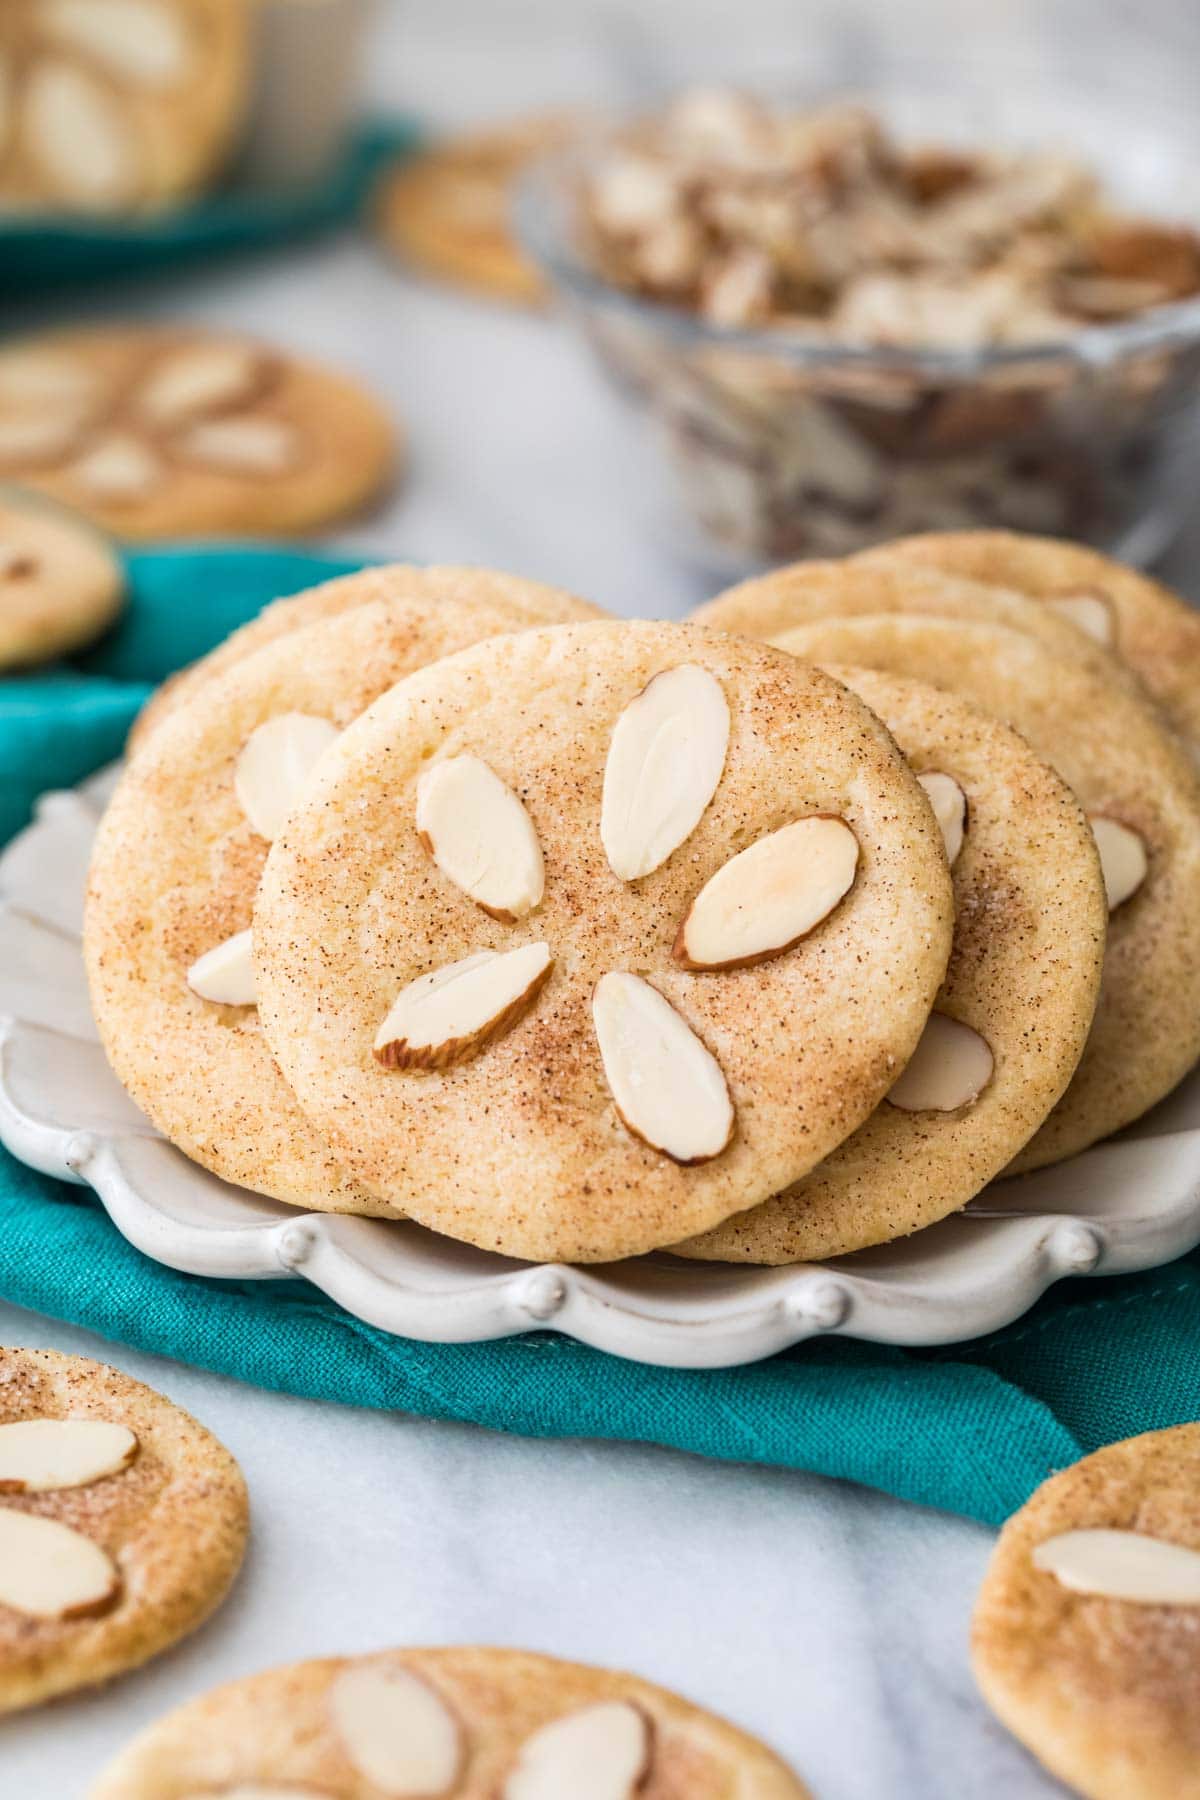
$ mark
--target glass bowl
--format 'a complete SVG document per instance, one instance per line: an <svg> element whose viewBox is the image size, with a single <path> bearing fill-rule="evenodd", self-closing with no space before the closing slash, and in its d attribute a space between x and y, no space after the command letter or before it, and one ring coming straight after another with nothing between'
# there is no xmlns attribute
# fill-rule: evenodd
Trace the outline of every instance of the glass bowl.
<svg viewBox="0 0 1200 1800"><path fill-rule="evenodd" d="M517 196L516 225L526 249L620 391L638 425L641 485L681 551L727 576L784 560L845 554L908 533L933 529L1003 528L1076 538L1137 564L1159 556L1182 525L1200 484L1200 297L1117 322L1085 326L1051 343L980 349L898 349L818 344L768 328L735 330L621 289L596 274L580 249L577 211L583 178L607 149L604 135L595 135L530 170ZM1105 181L1115 204L1143 216L1192 223L1200 219L1200 121L1154 97L1106 93L1087 81L1067 94L990 67L987 91L967 72L899 72L886 83L856 84L851 97L876 111L900 140L979 148L1061 149L1089 162ZM848 95L824 89L787 97L797 109Z"/></svg>

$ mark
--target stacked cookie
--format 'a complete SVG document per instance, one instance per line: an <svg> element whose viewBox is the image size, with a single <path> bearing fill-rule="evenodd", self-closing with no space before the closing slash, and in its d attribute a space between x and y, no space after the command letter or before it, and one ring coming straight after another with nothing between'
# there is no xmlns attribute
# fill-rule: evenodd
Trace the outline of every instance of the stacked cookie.
<svg viewBox="0 0 1200 1800"><path fill-rule="evenodd" d="M483 571L376 569L279 604L161 692L144 718L93 855L85 943L97 1023L115 1071L159 1129L223 1178L299 1206L410 1219L479 1247L530 1260L604 1261L672 1246L691 1258L778 1263L832 1256L904 1235L959 1209L999 1173L1055 1162L1128 1123L1169 1090L1200 1054L1200 785L1192 759L1141 688L1167 626L1149 629L1128 575L1117 599L1074 591L1054 607L957 569L943 539L923 564L910 545L851 564L792 570L719 598L690 625L611 621L564 593ZM1180 603L1154 592L1174 627L1172 672L1193 622ZM1099 641L1091 611L1129 632L1130 662Z"/></svg>

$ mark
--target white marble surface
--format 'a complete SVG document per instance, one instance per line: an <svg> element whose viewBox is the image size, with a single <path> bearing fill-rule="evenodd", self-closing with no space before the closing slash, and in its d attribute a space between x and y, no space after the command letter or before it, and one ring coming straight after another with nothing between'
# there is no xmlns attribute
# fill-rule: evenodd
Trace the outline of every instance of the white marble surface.
<svg viewBox="0 0 1200 1800"><path fill-rule="evenodd" d="M242 1459L253 1493L255 1525L251 1558L230 1604L192 1643L102 1694L0 1727L0 1792L6 1800L81 1800L95 1771L139 1726L209 1685L291 1657L413 1641L498 1641L636 1668L759 1731L807 1776L819 1800L1042 1800L1062 1793L988 1717L974 1694L966 1659L967 1617L992 1539L984 1529L810 1476L705 1462L641 1447L530 1441L278 1397L124 1350L0 1304L0 1339L108 1356L194 1410ZM112 293L94 310L246 327L357 370L408 423L412 473L387 509L340 541L410 557L491 563L580 589L621 613L680 614L706 587L645 535L621 421L563 328L401 281L366 241L351 237ZM384 1L369 77L374 96L442 118L493 115L524 103L610 97L620 80L628 7L535 3L513 9L460 0ZM774 41L796 46L796 8L780 0L674 3L641 12L668 68L763 67ZM989 10L978 0L950 14L980 30ZM47 315L41 306L0 320L5 331ZM833 5L846 54L858 41ZM48 311L68 319L81 309L76 297Z"/></svg>

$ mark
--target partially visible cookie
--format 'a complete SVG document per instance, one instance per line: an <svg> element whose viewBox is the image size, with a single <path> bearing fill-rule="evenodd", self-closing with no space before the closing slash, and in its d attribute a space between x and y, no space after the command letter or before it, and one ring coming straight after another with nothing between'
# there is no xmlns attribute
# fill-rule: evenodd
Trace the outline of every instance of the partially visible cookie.
<svg viewBox="0 0 1200 1800"><path fill-rule="evenodd" d="M420 1796L424 1800L616 1800L807 1800L808 1790L765 1745L713 1714L641 1678L517 1650L466 1647L406 1649L289 1665L231 1683L176 1710L143 1733L112 1763L91 1792L91 1800L234 1800L234 1796L313 1796L313 1800L365 1800L368 1795Z"/></svg>
<svg viewBox="0 0 1200 1800"><path fill-rule="evenodd" d="M798 1184L679 1248L683 1255L738 1262L783 1263L840 1255L912 1232L960 1208L1001 1171L1027 1142L1065 1090L1084 1050L1099 991L1107 922L1105 894L1093 835L1073 793L1013 730L951 694L887 674L826 663L826 672L851 687L887 725L939 811L954 878L956 926L948 973L916 1052L890 1094L859 1130Z"/></svg>
<svg viewBox="0 0 1200 1800"><path fill-rule="evenodd" d="M980 1689L1000 1719L1050 1771L1091 1800L1198 1800L1200 1788L1200 1425L1189 1424L1111 1444L1050 1478L1004 1527L981 1589L973 1621L972 1659Z"/></svg>
<svg viewBox="0 0 1200 1800"><path fill-rule="evenodd" d="M282 1068L313 1124L381 1202L449 1235L524 1259L606 1260L639 1253L706 1228L796 1179L862 1121L914 1047L945 969L952 919L949 875L929 803L883 727L855 696L765 646L677 624L604 622L532 630L477 646L398 684L333 749L267 860L253 924L260 1019Z"/></svg>
<svg viewBox="0 0 1200 1800"><path fill-rule="evenodd" d="M135 747L162 717L209 679L220 674L251 653L291 631L382 599L498 603L529 624L566 622L570 620L603 616L602 609L562 589L485 568L449 565L422 566L396 564L369 568L273 602L199 661L169 677L144 706L130 735L130 748Z"/></svg>
<svg viewBox="0 0 1200 1800"><path fill-rule="evenodd" d="M278 535L304 532L356 511L382 487L397 462L397 431L373 398L356 383L322 366L241 336L181 327L115 325L63 331L11 341L0 350L0 479L20 482L84 514L118 537L142 540L220 534Z"/></svg>
<svg viewBox="0 0 1200 1800"><path fill-rule="evenodd" d="M118 216L158 208L209 185L231 151L243 120L251 58L249 9L233 0L3 0L0 19L0 209Z"/></svg>
<svg viewBox="0 0 1200 1800"><path fill-rule="evenodd" d="M543 283L516 243L509 216L516 183L529 164L568 141L574 127L568 116L550 115L519 121L438 144L400 163L380 184L376 208L379 233L387 247L421 271L492 297L524 304L538 304L545 298Z"/></svg>
<svg viewBox="0 0 1200 1800"><path fill-rule="evenodd" d="M946 687L1016 727L1075 791L1097 834L1111 907L1101 999L1085 1054L1066 1093L1012 1167L1019 1172L1061 1160L1134 1121L1173 1088L1200 1058L1200 779L1190 755L1149 704L1079 663L1054 656L1035 640L1000 626L924 617L878 615L811 625L782 635L780 644L805 660L860 664Z"/></svg>
<svg viewBox="0 0 1200 1800"><path fill-rule="evenodd" d="M204 686L166 718L128 765L98 830L89 877L83 945L98 1030L114 1071L155 1124L190 1156L226 1179L294 1204L334 1211L381 1212L302 1114L273 1060L255 1012L248 939L256 890L269 845L327 742L394 683L422 665L498 632L518 630L525 622L514 608L494 602L411 598L367 603L271 641Z"/></svg>
<svg viewBox="0 0 1200 1800"><path fill-rule="evenodd" d="M893 562L884 554L865 553L855 559L799 562L737 584L695 610L693 619L710 627L774 641L785 631L824 619L886 613L912 613L1002 625L1035 638L1053 652L1119 680L1124 667L1071 620L1018 591L906 559Z"/></svg>
<svg viewBox="0 0 1200 1800"><path fill-rule="evenodd" d="M979 581L1019 590L1068 618L1134 670L1177 730L1194 746L1200 746L1200 614L1160 582L1089 547L1062 540L1001 531L926 533L895 542L859 560L934 567Z"/></svg>
<svg viewBox="0 0 1200 1800"><path fill-rule="evenodd" d="M124 601L125 581L120 562L111 548L90 525L17 490L0 491L0 671L40 663L82 647L100 635L114 621Z"/></svg>
<svg viewBox="0 0 1200 1800"><path fill-rule="evenodd" d="M234 1458L202 1426L162 1395L106 1365L49 1351L0 1347L0 1713L26 1708L80 1687L96 1685L137 1666L199 1626L222 1601L242 1562L248 1527L246 1487Z"/></svg>

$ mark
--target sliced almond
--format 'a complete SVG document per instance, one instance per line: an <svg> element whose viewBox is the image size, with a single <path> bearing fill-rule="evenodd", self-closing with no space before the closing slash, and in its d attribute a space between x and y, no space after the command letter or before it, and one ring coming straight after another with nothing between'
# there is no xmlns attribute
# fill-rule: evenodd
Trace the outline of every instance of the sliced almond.
<svg viewBox="0 0 1200 1800"><path fill-rule="evenodd" d="M41 1619L67 1619L95 1612L112 1600L119 1587L119 1573L104 1549L87 1536L55 1520L0 1506L0 1604Z"/></svg>
<svg viewBox="0 0 1200 1800"><path fill-rule="evenodd" d="M1149 863L1145 843L1138 833L1116 820L1103 815L1090 815L1089 820L1099 853L1109 912L1113 912L1136 893L1146 879Z"/></svg>
<svg viewBox="0 0 1200 1800"><path fill-rule="evenodd" d="M601 839L611 868L621 880L633 881L657 869L693 832L717 788L726 758L730 724L728 707L723 691L713 675L698 665L684 664L658 674L621 713L614 726L605 769L601 815Z"/></svg>
<svg viewBox="0 0 1200 1800"><path fill-rule="evenodd" d="M914 1053L886 1097L890 1103L903 1110L953 1112L974 1102L988 1085L994 1070L994 1057L985 1039L971 1027L943 1013L932 1012Z"/></svg>
<svg viewBox="0 0 1200 1800"><path fill-rule="evenodd" d="M760 963L791 948L832 912L853 884L860 852L856 836L843 820L821 814L795 821L755 842L719 869L696 896L678 932L672 955L689 970L725 970Z"/></svg>
<svg viewBox="0 0 1200 1800"><path fill-rule="evenodd" d="M420 1796L427 1800L449 1793L457 1784L464 1760L463 1736L457 1717L427 1681L403 1668L364 1665L348 1667L335 1681L328 1698L332 1719L344 1750L360 1776L389 1796Z"/></svg>
<svg viewBox="0 0 1200 1800"><path fill-rule="evenodd" d="M0 1492L15 1493L50 1491L85 1486L125 1469L135 1456L139 1442L133 1432L122 1425L95 1420L38 1418L0 1425Z"/></svg>
<svg viewBox="0 0 1200 1800"><path fill-rule="evenodd" d="M421 840L443 873L493 917L509 923L527 915L543 899L544 867L538 836L522 802L482 759L468 753L435 763L422 774L417 783L416 821Z"/></svg>
<svg viewBox="0 0 1200 1800"><path fill-rule="evenodd" d="M27 76L22 106L21 133L26 152L58 195L83 210L106 212L120 209L134 202L139 188L139 155L125 115L115 97L81 68L69 62L42 58Z"/></svg>
<svg viewBox="0 0 1200 1800"><path fill-rule="evenodd" d="M55 410L76 420L96 397L97 381L93 369L69 352L49 349L23 348L0 353L0 405L5 407Z"/></svg>
<svg viewBox="0 0 1200 1800"><path fill-rule="evenodd" d="M329 1790L310 1787L299 1788L291 1786L271 1784L267 1785L256 1783L241 1783L216 1789L209 1787L188 1793L181 1800L326 1800Z"/></svg>
<svg viewBox="0 0 1200 1800"><path fill-rule="evenodd" d="M961 852L966 829L967 809L966 796L956 780L942 771L930 771L918 776L919 783L927 794L941 832L948 862L952 868Z"/></svg>
<svg viewBox="0 0 1200 1800"><path fill-rule="evenodd" d="M50 411L16 411L0 416L0 464L35 468L60 462L77 444L80 429L79 422L75 417Z"/></svg>
<svg viewBox="0 0 1200 1800"><path fill-rule="evenodd" d="M211 1002L236 1006L251 1006L257 1004L252 955L252 932L248 929L229 938L202 955L192 964L187 973L187 985L200 997Z"/></svg>
<svg viewBox="0 0 1200 1800"><path fill-rule="evenodd" d="M1138 1603L1189 1606L1200 1606L1200 1551L1149 1535L1127 1530L1102 1528L1070 1530L1041 1543L1031 1552L1034 1567L1055 1577L1063 1586L1075 1592Z"/></svg>
<svg viewBox="0 0 1200 1800"><path fill-rule="evenodd" d="M213 412L223 412L245 405L261 388L265 365L264 358L252 346L236 343L193 344L174 351L152 369L143 382L136 398L137 412L155 427L175 427Z"/></svg>
<svg viewBox="0 0 1200 1800"><path fill-rule="evenodd" d="M402 989L374 1039L374 1054L387 1068L436 1071L469 1059L513 1025L529 1008L548 978L554 963L548 945L537 941L506 952L482 951L419 977Z"/></svg>
<svg viewBox="0 0 1200 1800"><path fill-rule="evenodd" d="M201 419L172 440L174 449L187 460L225 473L265 477L283 475L293 468L299 459L299 439L295 428L285 420L262 416Z"/></svg>
<svg viewBox="0 0 1200 1800"><path fill-rule="evenodd" d="M526 1740L502 1789L502 1800L606 1800L631 1800L649 1773L654 1740L649 1721L637 1706L619 1700L586 1707L546 1724Z"/></svg>
<svg viewBox="0 0 1200 1800"><path fill-rule="evenodd" d="M253 830L271 842L305 794L317 761L339 734L338 729L326 719L295 712L277 716L255 729L243 747L235 766L234 783L237 800Z"/></svg>
<svg viewBox="0 0 1200 1800"><path fill-rule="evenodd" d="M157 90L179 84L188 74L192 65L192 52L181 8L162 4L162 0L41 0L37 15L39 27L59 43L78 50L123 81L146 89Z"/></svg>
<svg viewBox="0 0 1200 1800"><path fill-rule="evenodd" d="M593 1020L605 1075L619 1117L630 1131L654 1149L687 1166L706 1162L721 1154L734 1134L734 1112L725 1077L715 1058L674 1007L657 989L633 973L614 971L601 976L593 996Z"/></svg>
<svg viewBox="0 0 1200 1800"><path fill-rule="evenodd" d="M1074 625L1087 636L1104 647L1110 648L1116 643L1116 626L1112 604L1102 592L1089 590L1079 590L1052 595L1043 603Z"/></svg>
<svg viewBox="0 0 1200 1800"><path fill-rule="evenodd" d="M157 456L141 439L126 433L114 433L100 439L71 466L75 479L97 497L107 501L135 503L147 498L160 484L164 469Z"/></svg>

